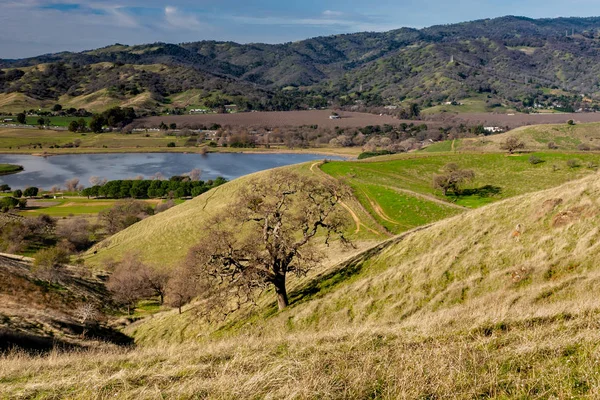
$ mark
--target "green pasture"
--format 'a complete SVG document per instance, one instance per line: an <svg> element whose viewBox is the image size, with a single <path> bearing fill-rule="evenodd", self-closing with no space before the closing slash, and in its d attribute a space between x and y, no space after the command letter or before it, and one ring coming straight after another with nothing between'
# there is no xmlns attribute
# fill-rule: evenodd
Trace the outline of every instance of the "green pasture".
<svg viewBox="0 0 600 400"><path fill-rule="evenodd" d="M0 164L0 175L3 175L15 173L20 171L24 168L23 167L18 165L4 164Z"/></svg>
<svg viewBox="0 0 600 400"><path fill-rule="evenodd" d="M600 162L600 154L540 152L540 153L512 155L494 153L486 154L463 154L443 153L435 155L416 154L378 157L365 161L337 161L324 164L321 168L324 172L349 184L363 207L369 211L374 218L392 232L396 233L453 215L461 211L458 206L473 208L479 207L495 201L526 193L550 188L595 172ZM441 173L443 166L449 163L457 163L461 168L474 170L476 176L473 182L467 183L464 187L463 194L459 196L454 195L444 196L441 191L433 188L433 175ZM577 159L579 166L574 168L567 165L568 160ZM529 160L532 155L542 160L540 164L532 164Z"/></svg>
<svg viewBox="0 0 600 400"><path fill-rule="evenodd" d="M50 118L50 126L64 127L68 127L72 121L78 121L81 119L85 120L88 125L91 120L91 117L76 117L54 116L45 117L35 116L27 116L26 119L26 125L32 125L37 126L39 125L38 120L41 118ZM0 115L0 121L7 118L14 119L11 123L18 124L16 121L16 116L4 116Z"/></svg>

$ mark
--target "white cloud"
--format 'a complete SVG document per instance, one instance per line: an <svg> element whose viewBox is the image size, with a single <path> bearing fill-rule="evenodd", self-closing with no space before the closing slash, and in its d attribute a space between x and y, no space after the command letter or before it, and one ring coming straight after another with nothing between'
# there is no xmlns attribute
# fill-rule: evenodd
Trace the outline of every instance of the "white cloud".
<svg viewBox="0 0 600 400"><path fill-rule="evenodd" d="M253 25L294 26L299 26L318 27L349 30L354 32L359 31L385 31L399 28L397 25L382 23L372 20L372 18L359 18L355 17L341 18L345 14L331 11L326 16L325 12L321 17L309 18L265 17L235 16L231 17L235 22Z"/></svg>
<svg viewBox="0 0 600 400"><path fill-rule="evenodd" d="M340 17L344 15L344 13L339 11L327 10L326 10L321 14L325 17Z"/></svg>
<svg viewBox="0 0 600 400"><path fill-rule="evenodd" d="M186 15L181 12L175 7L171 6L167 6L164 11L165 19L170 26L174 28L181 29L188 29L194 30L200 28L202 25L195 16L191 15Z"/></svg>

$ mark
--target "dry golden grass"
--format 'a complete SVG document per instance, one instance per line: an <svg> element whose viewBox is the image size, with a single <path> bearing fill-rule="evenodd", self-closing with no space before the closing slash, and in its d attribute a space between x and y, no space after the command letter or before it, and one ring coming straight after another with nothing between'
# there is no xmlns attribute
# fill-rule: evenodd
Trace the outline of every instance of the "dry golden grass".
<svg viewBox="0 0 600 400"><path fill-rule="evenodd" d="M170 311L131 326L127 331L137 338L140 347L127 352L111 350L87 353L53 354L46 358L34 358L16 353L0 359L0 393L7 398L112 398L135 399L174 398L299 398L465 399L478 398L600 398L600 338L600 300L596 292L600 278L600 175L594 175L559 187L502 201L449 219L387 241L376 248L294 287L291 307L276 313L270 293L266 293L256 311L238 314L221 324L202 322L190 306L182 316Z"/></svg>
<svg viewBox="0 0 600 400"><path fill-rule="evenodd" d="M168 399L243 399L271 398L310 399L345 399L367 398L388 399L557 398L596 398L600 396L597 330L597 317L589 315L576 321L557 322L525 328L450 335L440 331L427 336L420 336L396 327L341 329L320 333L273 335L264 337L248 336L206 343L156 347L127 351L103 351L65 354L55 353L43 358L12 354L0 360L0 397L15 399L53 399L60 398L83 399Z"/></svg>
<svg viewBox="0 0 600 400"><path fill-rule="evenodd" d="M555 143L560 151L569 151L578 150L578 146L584 144L593 150L598 150L600 143L600 123L594 122L574 125L560 124L549 124L529 126L523 126L502 134L473 139L467 139L461 140L460 147L460 151L467 151L471 150L480 151L502 151L501 146L508 136L515 136L522 140L525 144L525 150L543 151L548 150L548 143L552 142Z"/></svg>

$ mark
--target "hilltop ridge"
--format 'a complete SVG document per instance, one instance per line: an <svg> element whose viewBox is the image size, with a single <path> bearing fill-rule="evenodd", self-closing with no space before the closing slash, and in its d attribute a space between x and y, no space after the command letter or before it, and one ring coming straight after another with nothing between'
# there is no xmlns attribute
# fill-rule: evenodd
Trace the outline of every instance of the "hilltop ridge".
<svg viewBox="0 0 600 400"><path fill-rule="evenodd" d="M465 99L477 103L477 110L500 110L533 107L537 104L565 109L590 108L600 97L595 83L598 72L598 58L600 17L540 19L507 16L499 18L436 26L422 29L403 28L383 33L367 32L313 38L297 42L272 45L209 41L175 44L158 43L130 46L120 44L78 53L63 52L24 59L0 61L0 103L5 110L50 105L57 101L76 104L78 98L108 96L105 105L128 104L144 110L179 107L192 102L194 106L220 106L234 102L243 110L286 110L311 107L363 105L373 107L415 102L424 108Z"/></svg>

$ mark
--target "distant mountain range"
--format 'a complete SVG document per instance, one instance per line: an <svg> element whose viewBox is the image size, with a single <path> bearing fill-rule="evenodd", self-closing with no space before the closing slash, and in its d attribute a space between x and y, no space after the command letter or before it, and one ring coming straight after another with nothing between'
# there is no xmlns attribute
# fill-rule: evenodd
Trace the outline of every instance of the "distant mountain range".
<svg viewBox="0 0 600 400"><path fill-rule="evenodd" d="M45 107L58 102L66 106L94 110L116 105L126 105L149 111L180 107L218 107L233 103L242 109L292 109L324 106L328 104L378 106L416 103L425 108L466 99L488 110L512 108L553 107L566 110L592 107L600 98L600 17L541 19L508 16L499 18L417 29L404 28L382 33L359 33L321 37L277 45L206 41L178 44L158 43L134 46L116 45L79 53L64 52L19 60L0 60L0 110Z"/></svg>

